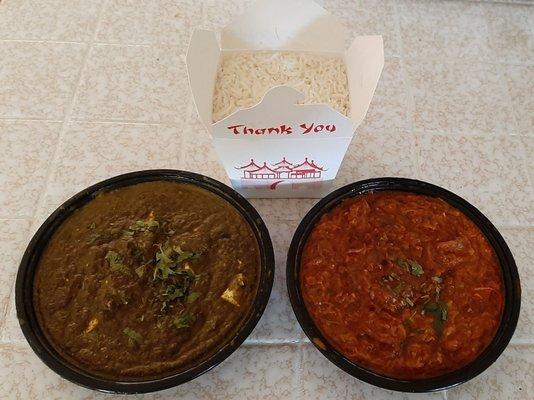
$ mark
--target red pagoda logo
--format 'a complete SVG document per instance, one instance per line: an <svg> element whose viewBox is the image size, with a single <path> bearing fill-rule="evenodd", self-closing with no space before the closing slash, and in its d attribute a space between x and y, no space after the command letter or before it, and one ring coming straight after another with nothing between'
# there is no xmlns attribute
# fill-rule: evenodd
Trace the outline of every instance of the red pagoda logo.
<svg viewBox="0 0 534 400"><path fill-rule="evenodd" d="M327 171L323 168L315 164L314 160L308 161L308 158L298 164L294 164L287 161L285 157L279 162L268 166L264 161L262 166L255 163L253 159L246 165L240 167L236 167L236 169L241 170L243 174L241 179L251 179L255 180L259 179L270 180L299 179L320 179L322 172Z"/></svg>

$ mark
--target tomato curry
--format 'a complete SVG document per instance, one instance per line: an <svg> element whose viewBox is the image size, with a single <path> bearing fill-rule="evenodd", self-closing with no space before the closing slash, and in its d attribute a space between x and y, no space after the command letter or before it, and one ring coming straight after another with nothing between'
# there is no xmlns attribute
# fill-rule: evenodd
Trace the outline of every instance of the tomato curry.
<svg viewBox="0 0 534 400"><path fill-rule="evenodd" d="M350 198L323 215L311 232L304 249L301 263L300 282L306 307L318 328L330 344L350 360L374 372L391 377L405 379L422 379L441 375L458 369L475 359L493 339L500 322L504 302L501 270L494 250L478 227L461 212L441 199L404 192L376 192Z"/></svg>

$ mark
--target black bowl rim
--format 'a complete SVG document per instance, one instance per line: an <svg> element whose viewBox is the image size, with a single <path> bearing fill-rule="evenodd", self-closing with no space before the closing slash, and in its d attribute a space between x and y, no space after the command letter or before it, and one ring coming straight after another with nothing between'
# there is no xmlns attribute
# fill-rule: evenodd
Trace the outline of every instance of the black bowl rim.
<svg viewBox="0 0 534 400"><path fill-rule="evenodd" d="M497 359L507 346L516 328L520 310L521 293L520 280L514 259L504 239L492 223L476 208L465 200L450 191L429 183L412 179L392 177L383 177L364 180L349 184L334 191L318 202L305 216L295 231L287 256L286 273L287 288L293 310L300 325L311 342L324 356L337 366L354 377L371 384L386 389L404 392L430 392L448 389L472 379L486 369ZM502 269L505 292L505 305L500 325L494 338L485 350L472 362L460 369L438 377L420 380L406 380L391 378L375 373L352 362L332 347L315 325L306 309L301 295L299 281L301 252L310 232L318 219L344 199L374 191L400 191L422 194L443 199L469 217L483 232L496 252Z"/></svg>
<svg viewBox="0 0 534 400"><path fill-rule="evenodd" d="M267 227L254 207L241 195L223 183L203 175L187 171L166 169L155 169L132 172L113 177L97 183L81 191L69 199L54 211L34 234L22 258L16 278L15 295L17 317L23 333L30 346L39 358L50 368L65 379L87 388L108 393L130 394L151 392L167 389L187 382L210 370L226 359L245 341L259 321L267 305L273 285L275 264L272 243ZM99 193L138 183L163 180L191 184L204 188L226 200L242 214L253 229L260 249L261 263L260 281L257 295L247 318L235 336L214 354L199 364L182 372L165 377L142 381L117 381L92 375L73 365L60 356L47 341L36 320L31 297L35 267L42 251L52 233L72 212L85 204Z"/></svg>

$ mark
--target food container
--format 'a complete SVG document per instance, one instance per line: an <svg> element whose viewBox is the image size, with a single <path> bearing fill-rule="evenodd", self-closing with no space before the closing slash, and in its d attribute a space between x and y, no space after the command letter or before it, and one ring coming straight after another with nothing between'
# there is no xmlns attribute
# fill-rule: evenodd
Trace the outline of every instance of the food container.
<svg viewBox="0 0 534 400"><path fill-rule="evenodd" d="M517 268L513 257L502 236L488 219L472 205L458 196L440 187L416 180L399 178L377 178L352 183L333 192L320 201L307 213L294 234L288 254L286 276L290 301L299 323L310 340L323 355L336 365L351 375L368 383L387 389L406 392L428 392L446 389L470 380L488 368L506 348L516 328L520 309L521 289ZM501 265L504 289L504 307L501 322L493 339L485 350L470 363L458 370L432 378L417 380L405 380L392 378L380 375L362 367L346 358L329 344L314 323L305 306L300 287L299 276L302 250L312 229L321 216L336 206L344 199L374 191L397 191L410 192L440 198L462 212L475 223L486 237L493 248Z"/></svg>
<svg viewBox="0 0 534 400"><path fill-rule="evenodd" d="M23 256L16 279L16 303L17 317L24 335L33 350L45 364L62 377L85 387L105 392L120 393L141 393L166 389L186 382L204 373L220 363L239 347L252 331L259 320L267 304L273 283L274 269L274 258L272 245L268 230L256 210L240 195L226 185L205 176L189 172L174 170L148 170L121 175L98 183L78 193L63 204L46 220L33 237ZM162 180L192 184L218 195L236 208L250 225L256 237L260 251L261 267L258 291L249 314L233 338L229 340L213 355L204 361L182 372L156 379L141 381L114 381L91 375L68 362L56 352L43 333L38 323L32 301L33 281L40 256L53 233L71 214L102 192L144 182Z"/></svg>
<svg viewBox="0 0 534 400"><path fill-rule="evenodd" d="M365 117L383 67L384 60L382 36L359 36L347 47L348 34L341 21L310 0L258 0L247 11L222 29L219 40L216 32L196 29L192 35L186 60L191 90L199 117L212 137L214 147L234 188L246 197L321 197L328 192L356 129ZM350 102L349 118L325 104L296 104L303 100L303 94L288 86L276 86L267 92L262 100L252 107L240 110L214 123L212 113L215 83L222 57L233 52L266 51L304 52L320 55L340 55L346 64Z"/></svg>

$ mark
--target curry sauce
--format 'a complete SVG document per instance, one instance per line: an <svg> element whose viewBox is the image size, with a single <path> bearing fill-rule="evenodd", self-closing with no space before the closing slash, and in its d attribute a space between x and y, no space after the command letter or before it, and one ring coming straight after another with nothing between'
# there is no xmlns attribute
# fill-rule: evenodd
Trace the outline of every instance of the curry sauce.
<svg viewBox="0 0 534 400"><path fill-rule="evenodd" d="M313 229L305 245L301 264L300 283L306 308L319 329L332 346L352 361L379 374L401 379L421 379L438 376L461 368L476 358L491 342L499 326L504 305L504 292L501 269L495 251L479 228L465 215L441 199L405 192L376 192L357 196L346 200L322 216Z"/></svg>
<svg viewBox="0 0 534 400"><path fill-rule="evenodd" d="M258 287L260 273L259 248L253 231L241 213L219 196L191 184L165 181L156 181L129 186L102 193L71 215L54 233L40 259L34 282L34 304L40 326L59 354L80 368L95 375L118 380L137 380L163 376L182 371L206 359L231 339L250 313Z"/></svg>

